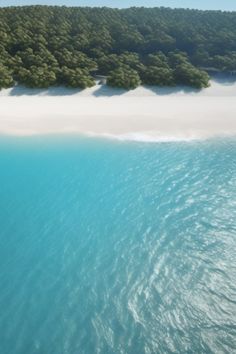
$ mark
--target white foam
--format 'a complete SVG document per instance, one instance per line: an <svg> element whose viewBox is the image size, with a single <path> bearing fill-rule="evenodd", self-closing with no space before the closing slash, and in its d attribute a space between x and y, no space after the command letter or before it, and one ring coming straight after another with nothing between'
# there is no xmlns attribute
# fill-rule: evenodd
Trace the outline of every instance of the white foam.
<svg viewBox="0 0 236 354"><path fill-rule="evenodd" d="M179 142L191 142L197 140L204 139L199 137L193 136L189 137L185 136L179 137L181 136L168 136L156 135L152 133L154 132L146 132L142 133L138 132L133 132L126 134L111 134L107 133L99 134L100 135L91 132L87 132L89 133L85 134L91 137L100 137L114 140L123 141L143 142L146 143L158 143Z"/></svg>

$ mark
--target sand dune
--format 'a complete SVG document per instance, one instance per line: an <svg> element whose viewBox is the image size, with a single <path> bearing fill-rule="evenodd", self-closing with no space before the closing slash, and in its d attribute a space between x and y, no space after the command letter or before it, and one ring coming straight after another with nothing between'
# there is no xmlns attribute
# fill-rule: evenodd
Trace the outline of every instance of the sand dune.
<svg viewBox="0 0 236 354"><path fill-rule="evenodd" d="M220 78L213 81L210 88L199 91L183 87L173 88L151 88L140 87L135 90L127 92L98 85L90 89L82 91L59 88L53 88L49 90L31 90L21 87L0 91L0 134L23 135L58 133L80 133L90 135L99 135L121 139L156 141L157 140L183 140L205 138L221 135L236 135L236 81Z"/></svg>

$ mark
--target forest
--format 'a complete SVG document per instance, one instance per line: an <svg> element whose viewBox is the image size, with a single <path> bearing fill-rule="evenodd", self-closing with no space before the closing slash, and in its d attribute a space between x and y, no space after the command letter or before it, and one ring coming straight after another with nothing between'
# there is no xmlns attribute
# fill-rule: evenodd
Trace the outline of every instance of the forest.
<svg viewBox="0 0 236 354"><path fill-rule="evenodd" d="M157 8L140 8L118 9L103 8L44 6L25 6L0 8L0 88L7 88L19 84L34 88L47 88L51 86L62 85L75 88L86 88L94 85L96 75L103 75L107 77L107 85L129 89L133 89L141 84L165 86L186 85L200 89L209 86L209 76L207 72L210 68L220 71L236 72L236 12L206 11L183 9Z"/></svg>

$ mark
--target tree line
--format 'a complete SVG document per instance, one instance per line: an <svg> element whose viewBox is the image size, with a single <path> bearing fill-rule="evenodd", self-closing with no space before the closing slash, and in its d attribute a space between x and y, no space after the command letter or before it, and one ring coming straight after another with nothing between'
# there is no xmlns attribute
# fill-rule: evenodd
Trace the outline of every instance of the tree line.
<svg viewBox="0 0 236 354"><path fill-rule="evenodd" d="M132 8L126 9L62 7L54 6L27 6L25 7L0 8L0 88L10 87L17 83L23 84L29 87L45 88L56 85L84 88L93 86L95 82L94 78L95 74L106 75L108 85L130 89L134 88L141 84L167 86L182 84L198 88L207 87L209 83L209 77L206 71L201 69L212 67L220 71L236 71L236 12L230 12L190 10L186 9L152 8Z"/></svg>

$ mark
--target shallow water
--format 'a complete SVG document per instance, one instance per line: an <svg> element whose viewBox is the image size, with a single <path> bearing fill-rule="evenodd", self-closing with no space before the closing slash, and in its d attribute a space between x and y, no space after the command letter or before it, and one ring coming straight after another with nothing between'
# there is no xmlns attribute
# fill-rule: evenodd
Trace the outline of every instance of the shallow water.
<svg viewBox="0 0 236 354"><path fill-rule="evenodd" d="M4 354L25 354L126 353L130 354L163 353L235 353L236 346L236 141L228 139L186 143L177 142L157 144L119 142L71 137L64 138L59 137L1 138L0 147L0 304L1 308L0 327L0 352Z"/></svg>

